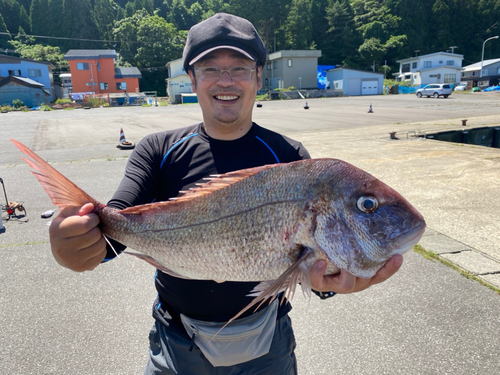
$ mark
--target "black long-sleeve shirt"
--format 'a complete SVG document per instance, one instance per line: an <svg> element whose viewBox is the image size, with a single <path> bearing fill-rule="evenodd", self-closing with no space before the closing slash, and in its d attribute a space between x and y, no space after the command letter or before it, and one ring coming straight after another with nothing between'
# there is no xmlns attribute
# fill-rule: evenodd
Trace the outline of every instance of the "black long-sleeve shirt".
<svg viewBox="0 0 500 375"><path fill-rule="evenodd" d="M247 134L236 140L226 141L210 138L205 131L203 125L201 123L184 128L152 134L140 141L131 155L121 184L108 205L120 209L127 207L154 202L165 201L194 186L208 176L269 164L284 163L310 158L309 153L300 143L254 124ZM213 281L179 279L158 271L155 282L162 308L169 311L171 315L182 313L193 318L208 321L227 321L235 315L253 299L246 296L258 283L252 282L231 282L217 283ZM281 306L280 315L290 311L290 305ZM112 250L108 249L107 260L114 256ZM114 248L121 251L124 247L117 244ZM254 312L249 310L244 316Z"/></svg>

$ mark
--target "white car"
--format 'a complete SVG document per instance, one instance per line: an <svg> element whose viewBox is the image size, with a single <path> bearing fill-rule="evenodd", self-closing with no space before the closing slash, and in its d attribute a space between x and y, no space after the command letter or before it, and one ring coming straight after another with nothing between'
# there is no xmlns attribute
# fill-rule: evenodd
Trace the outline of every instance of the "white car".
<svg viewBox="0 0 500 375"><path fill-rule="evenodd" d="M430 84L420 89L416 90L416 95L419 99L423 96L431 97L431 96L437 99L439 96L443 96L444 98L448 98L448 96L452 94L452 89L450 85L451 84Z"/></svg>
<svg viewBox="0 0 500 375"><path fill-rule="evenodd" d="M465 91L467 87L467 84L465 83L461 83L455 87L454 90L455 91Z"/></svg>

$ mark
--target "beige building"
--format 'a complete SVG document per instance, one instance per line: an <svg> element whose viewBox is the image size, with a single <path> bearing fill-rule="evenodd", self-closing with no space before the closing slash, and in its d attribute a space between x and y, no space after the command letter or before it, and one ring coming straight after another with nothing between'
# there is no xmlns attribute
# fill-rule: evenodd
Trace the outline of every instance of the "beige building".
<svg viewBox="0 0 500 375"><path fill-rule="evenodd" d="M166 89L170 104L179 104L182 102L182 98L181 94L192 94L191 85L191 81L188 75L183 68L183 60L181 57L180 59L174 60L167 63L169 77L166 81Z"/></svg>
<svg viewBox="0 0 500 375"><path fill-rule="evenodd" d="M268 91L278 88L288 88L292 86L296 89L318 89L317 78L317 74L318 58L321 57L321 51L317 50L283 50L269 54L265 65L262 72L262 90Z"/></svg>

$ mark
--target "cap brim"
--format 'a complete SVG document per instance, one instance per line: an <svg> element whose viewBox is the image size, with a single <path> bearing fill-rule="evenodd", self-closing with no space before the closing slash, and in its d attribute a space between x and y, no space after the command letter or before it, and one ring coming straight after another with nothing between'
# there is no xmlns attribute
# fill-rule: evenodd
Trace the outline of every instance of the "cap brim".
<svg viewBox="0 0 500 375"><path fill-rule="evenodd" d="M242 54L246 57L253 61L257 60L248 53L242 49L237 47L224 45L221 46L217 46L204 51L198 55L189 62L189 65L192 65L211 52L218 49L231 49L236 51Z"/></svg>

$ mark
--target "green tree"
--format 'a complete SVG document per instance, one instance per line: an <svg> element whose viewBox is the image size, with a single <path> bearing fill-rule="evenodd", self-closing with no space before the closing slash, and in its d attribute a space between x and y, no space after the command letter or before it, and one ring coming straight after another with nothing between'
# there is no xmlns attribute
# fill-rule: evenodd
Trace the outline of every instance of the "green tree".
<svg viewBox="0 0 500 375"><path fill-rule="evenodd" d="M311 3L311 0L292 0L285 24L286 45L285 49L310 49L315 47L312 37Z"/></svg>
<svg viewBox="0 0 500 375"><path fill-rule="evenodd" d="M29 32L30 32L30 19L25 7L21 5L20 8L19 23L19 27L21 27Z"/></svg>
<svg viewBox="0 0 500 375"><path fill-rule="evenodd" d="M30 11L30 23L31 33L35 35L46 35L45 30L46 32L46 23L49 16L49 4L48 0L33 0L31 4Z"/></svg>
<svg viewBox="0 0 500 375"><path fill-rule="evenodd" d="M16 52L23 58L34 60L39 60L49 62L59 68L67 68L69 64L64 58L64 54L60 51L59 47L47 46L40 44L35 44L35 38L26 36L20 27L21 32L14 39L8 42L14 47Z"/></svg>
<svg viewBox="0 0 500 375"><path fill-rule="evenodd" d="M362 42L362 38L356 27L354 20L354 13L349 0L334 0L326 9L326 18L330 27L328 31L330 43L332 47L327 49L324 54L328 56L328 61L332 64L342 64L345 66L357 67L358 49Z"/></svg>
<svg viewBox="0 0 500 375"><path fill-rule="evenodd" d="M6 49L10 46L8 42L11 38L10 34L6 35L2 34L0 34L0 47L2 50ZM9 32L3 18L2 14L0 12L0 32L5 33L9 33Z"/></svg>
<svg viewBox="0 0 500 375"><path fill-rule="evenodd" d="M94 4L93 14L97 29L98 29L100 38L107 40L112 40L113 37L112 32L113 28L113 24L116 18L117 14L118 5L112 0L95 0L95 6Z"/></svg>
<svg viewBox="0 0 500 375"><path fill-rule="evenodd" d="M63 22L63 29L66 37L80 39L98 39L98 31L92 13L91 5L89 0L65 0L63 8L64 19ZM84 49L101 48L103 44L97 43L92 43L88 41L83 41L71 40L66 43L66 49Z"/></svg>
<svg viewBox="0 0 500 375"><path fill-rule="evenodd" d="M326 54L325 56L326 49L331 47L330 44L331 44L328 36L328 32L329 27L328 22L326 18L326 9L328 5L329 1L327 0L311 0L311 11L312 27L311 31L312 35L312 39L317 49L322 51L322 55L318 61L319 64L328 65L329 63Z"/></svg>

